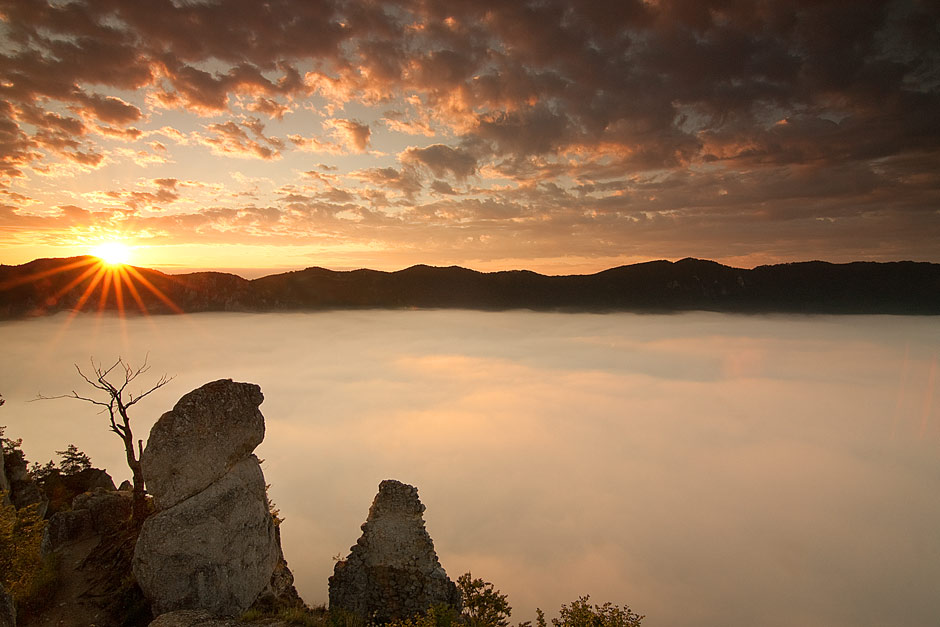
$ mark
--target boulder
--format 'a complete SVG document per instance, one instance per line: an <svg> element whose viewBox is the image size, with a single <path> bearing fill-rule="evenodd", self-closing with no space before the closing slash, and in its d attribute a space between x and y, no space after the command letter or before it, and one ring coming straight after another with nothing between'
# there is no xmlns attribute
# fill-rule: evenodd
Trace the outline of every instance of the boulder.
<svg viewBox="0 0 940 627"><path fill-rule="evenodd" d="M68 543L91 537L94 533L91 512L85 509L72 511L61 511L51 516L43 532L40 548L42 555L48 555Z"/></svg>
<svg viewBox="0 0 940 627"><path fill-rule="evenodd" d="M15 608L12 597L7 593L1 583L0 585L0 627L16 627L16 615Z"/></svg>
<svg viewBox="0 0 940 627"><path fill-rule="evenodd" d="M102 535L114 532L126 526L133 513L133 497L132 493L118 491L113 489L97 488L91 491L80 494L73 499L72 506L73 511L89 510L93 528L95 532Z"/></svg>
<svg viewBox="0 0 940 627"><path fill-rule="evenodd" d="M141 464L148 491L153 497L157 511L169 508L205 489L228 473L234 466L251 454L264 437L264 419L258 408L264 399L258 384L237 383L227 379L209 383L183 396L172 410L162 415L151 430L147 445L141 457Z"/></svg>
<svg viewBox="0 0 940 627"><path fill-rule="evenodd" d="M238 615L250 606L270 582L278 559L278 551L273 520L267 506L264 478L257 458L252 455L239 462L219 479L197 494L155 514L146 520L138 538L133 561L133 571L142 590L151 602L155 615L183 609L203 609L215 616Z"/></svg>
<svg viewBox="0 0 940 627"><path fill-rule="evenodd" d="M460 609L460 593L440 564L422 516L425 508L420 501L415 487L393 480L384 480L380 485L362 529L362 535L347 558L336 563L333 576L329 580L329 600L331 609L340 608L365 618L372 617L379 622L408 618L437 604L444 603Z"/></svg>

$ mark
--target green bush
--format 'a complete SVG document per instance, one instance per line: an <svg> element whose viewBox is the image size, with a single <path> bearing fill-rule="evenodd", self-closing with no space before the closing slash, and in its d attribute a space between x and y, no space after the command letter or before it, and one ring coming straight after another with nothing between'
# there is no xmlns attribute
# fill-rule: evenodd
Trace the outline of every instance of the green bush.
<svg viewBox="0 0 940 627"><path fill-rule="evenodd" d="M330 609L328 615L330 627L367 627L370 623L355 613L342 609Z"/></svg>
<svg viewBox="0 0 940 627"><path fill-rule="evenodd" d="M431 607L426 612L407 619L393 621L387 624L387 627L452 627L462 624L461 615L451 606L444 604L439 604Z"/></svg>
<svg viewBox="0 0 940 627"><path fill-rule="evenodd" d="M461 613L446 605L433 606L427 612L410 618L389 623L386 627L508 627L511 610L507 597L492 585L468 572L458 578L457 585L461 595L463 608ZM608 602L602 605L590 604L590 597L586 595L569 604L563 604L559 611L559 617L551 620L552 627L639 627L645 617L632 611L629 606L621 607ZM535 627L547 627L544 613L537 607ZM358 624L339 624L334 620L333 627L363 627L363 621ZM531 621L520 622L516 627L531 627Z"/></svg>
<svg viewBox="0 0 940 627"><path fill-rule="evenodd" d="M59 465L61 472L66 475L76 474L82 471L90 469L92 466L90 458L73 444L69 444L65 451L55 451L61 458Z"/></svg>
<svg viewBox="0 0 940 627"><path fill-rule="evenodd" d="M474 579L468 571L457 579L457 586L461 594L463 608L461 613L465 623L470 627L508 627L512 609L508 602L507 596L502 594L494 585L479 578Z"/></svg>
<svg viewBox="0 0 940 627"><path fill-rule="evenodd" d="M274 619L285 622L291 625L299 625L305 627L330 627L335 624L326 609L322 607L293 607L276 610L267 610L259 608L252 608L242 613L239 619L244 622L268 621ZM348 627L365 627L364 621L358 623Z"/></svg>
<svg viewBox="0 0 940 627"><path fill-rule="evenodd" d="M599 605L590 605L588 594L569 604L563 604L560 610L560 617L551 621L554 627L639 627L644 617L635 613L627 606L622 608L609 602Z"/></svg>
<svg viewBox="0 0 940 627"><path fill-rule="evenodd" d="M40 545L46 522L39 516L37 504L16 510L12 505L0 505L0 582L12 596L18 605L26 602L35 595L42 593L42 589L53 575L49 571L49 565L44 569L40 557ZM1 504L5 493L0 493Z"/></svg>

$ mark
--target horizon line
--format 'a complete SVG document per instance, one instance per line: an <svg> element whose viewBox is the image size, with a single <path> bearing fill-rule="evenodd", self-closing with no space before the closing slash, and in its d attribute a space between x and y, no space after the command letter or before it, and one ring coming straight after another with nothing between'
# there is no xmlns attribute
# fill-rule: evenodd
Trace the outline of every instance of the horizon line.
<svg viewBox="0 0 940 627"><path fill-rule="evenodd" d="M168 276L183 276L191 274L212 273L232 275L248 281L295 272L317 269L340 273L345 272L368 271L388 274L392 274L420 267L440 269L459 269L484 274L496 274L506 272L526 272L547 277L590 276L616 269L663 262L673 264L688 261L695 261L709 263L733 269L750 271L758 268L813 263L819 263L831 265L847 265L861 263L879 264L910 263L938 265L938 262L899 259L887 261L878 261L857 259L845 262L837 262L820 259L811 259L761 264L750 267L733 266L709 259L688 256L676 259L661 258L607 267L591 273L547 274L526 268L509 268L497 270L481 270L456 264L440 265L417 263L394 270L380 270L363 266L356 267L352 266L337 268L315 265L302 267L290 266L263 268L210 268L179 265L157 264L148 266L129 263L121 265L158 272ZM85 258L99 258L91 254L63 257L41 257L19 264L7 264L0 262L0 266L13 267L21 267L34 262L71 260ZM250 274L255 276L245 276L241 273Z"/></svg>

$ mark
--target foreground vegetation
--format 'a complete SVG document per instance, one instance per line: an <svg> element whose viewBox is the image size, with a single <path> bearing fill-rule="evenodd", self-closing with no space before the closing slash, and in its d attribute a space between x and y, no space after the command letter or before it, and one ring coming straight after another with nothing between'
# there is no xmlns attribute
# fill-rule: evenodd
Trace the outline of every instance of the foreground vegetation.
<svg viewBox="0 0 940 627"><path fill-rule="evenodd" d="M460 612L447 605L432 606L427 612L405 619L387 623L384 627L509 627L512 609L507 596L503 594L490 583L475 577L469 572L458 578L457 586L461 593L462 608ZM629 606L621 607L608 602L602 605L591 604L589 595L585 595L570 603L561 605L558 618L551 619L551 627L641 627L641 622L645 617L632 611ZM320 606L315 608L290 608L266 612L251 608L240 617L247 622L266 621L273 618L294 625L309 627L375 627L373 622L345 611L330 610ZM547 627L548 623L542 610L537 608L535 627ZM518 623L516 627L532 627L531 620Z"/></svg>

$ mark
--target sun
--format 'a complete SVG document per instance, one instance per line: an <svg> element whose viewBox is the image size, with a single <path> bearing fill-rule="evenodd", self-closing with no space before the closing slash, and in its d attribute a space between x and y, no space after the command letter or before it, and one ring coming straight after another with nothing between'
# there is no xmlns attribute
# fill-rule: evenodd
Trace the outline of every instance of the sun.
<svg viewBox="0 0 940 627"><path fill-rule="evenodd" d="M92 254L109 266L120 266L130 262L132 254L131 248L125 244L120 242L113 241L100 244L92 250Z"/></svg>

